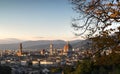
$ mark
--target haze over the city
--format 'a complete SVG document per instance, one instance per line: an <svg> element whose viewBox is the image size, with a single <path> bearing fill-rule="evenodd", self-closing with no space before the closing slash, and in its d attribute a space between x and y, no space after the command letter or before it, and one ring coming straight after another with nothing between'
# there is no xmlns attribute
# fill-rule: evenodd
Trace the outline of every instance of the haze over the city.
<svg viewBox="0 0 120 74"><path fill-rule="evenodd" d="M81 39L75 36L73 33L73 27L72 29L71 24L72 18L74 18L76 14L76 13L72 8L72 7L69 1L67 0L32 0L1 0L0 3L0 40L11 39L29 40L50 40L59 39L68 40Z"/></svg>

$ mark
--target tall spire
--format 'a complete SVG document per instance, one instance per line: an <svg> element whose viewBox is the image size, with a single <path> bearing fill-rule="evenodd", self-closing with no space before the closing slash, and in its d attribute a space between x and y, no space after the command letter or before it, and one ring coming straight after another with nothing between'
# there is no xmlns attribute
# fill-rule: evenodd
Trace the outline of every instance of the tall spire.
<svg viewBox="0 0 120 74"><path fill-rule="evenodd" d="M19 56L23 55L22 54L22 43L19 44L19 48L17 54Z"/></svg>
<svg viewBox="0 0 120 74"><path fill-rule="evenodd" d="M51 40L50 43L50 55L53 55L53 44Z"/></svg>
<svg viewBox="0 0 120 74"><path fill-rule="evenodd" d="M51 40L50 43L50 49L53 48L53 44Z"/></svg>
<svg viewBox="0 0 120 74"><path fill-rule="evenodd" d="M20 43L19 48L19 52L23 53L22 52L22 43Z"/></svg>

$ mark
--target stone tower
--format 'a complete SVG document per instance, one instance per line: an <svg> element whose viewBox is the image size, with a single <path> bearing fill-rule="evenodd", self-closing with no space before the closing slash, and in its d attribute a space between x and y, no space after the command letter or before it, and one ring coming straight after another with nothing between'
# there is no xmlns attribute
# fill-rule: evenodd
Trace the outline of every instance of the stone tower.
<svg viewBox="0 0 120 74"><path fill-rule="evenodd" d="M22 53L22 43L20 43L19 48L19 52Z"/></svg>
<svg viewBox="0 0 120 74"><path fill-rule="evenodd" d="M22 56L22 43L20 43L18 52L17 53L18 56Z"/></svg>
<svg viewBox="0 0 120 74"><path fill-rule="evenodd" d="M50 45L50 55L53 55L53 45L51 40Z"/></svg>

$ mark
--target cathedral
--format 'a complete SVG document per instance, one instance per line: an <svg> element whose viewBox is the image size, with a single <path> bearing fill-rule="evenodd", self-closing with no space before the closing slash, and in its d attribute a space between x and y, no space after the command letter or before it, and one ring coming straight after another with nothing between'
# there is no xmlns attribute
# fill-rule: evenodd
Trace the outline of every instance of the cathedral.
<svg viewBox="0 0 120 74"><path fill-rule="evenodd" d="M64 47L63 50L63 55L70 55L72 52L72 47L69 42L69 40Z"/></svg>

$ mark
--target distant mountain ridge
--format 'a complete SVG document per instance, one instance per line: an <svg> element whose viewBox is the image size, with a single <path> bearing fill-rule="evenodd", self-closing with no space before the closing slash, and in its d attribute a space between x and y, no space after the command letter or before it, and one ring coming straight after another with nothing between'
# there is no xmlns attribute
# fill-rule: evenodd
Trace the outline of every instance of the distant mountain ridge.
<svg viewBox="0 0 120 74"><path fill-rule="evenodd" d="M13 38L7 38L5 39L0 39L0 44L10 44L22 42L24 41L19 39Z"/></svg>
<svg viewBox="0 0 120 74"><path fill-rule="evenodd" d="M38 40L36 41L23 41L22 43L23 45L23 49L49 49L49 46L51 42L51 40ZM91 42L88 40L73 40L68 42L72 45L73 48L82 48L83 47L88 48L88 42ZM0 49L18 49L19 47L19 43L18 42L16 43L4 44L0 44ZM56 48L63 48L66 43L66 41L62 40L52 40L53 47Z"/></svg>

